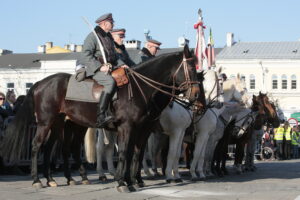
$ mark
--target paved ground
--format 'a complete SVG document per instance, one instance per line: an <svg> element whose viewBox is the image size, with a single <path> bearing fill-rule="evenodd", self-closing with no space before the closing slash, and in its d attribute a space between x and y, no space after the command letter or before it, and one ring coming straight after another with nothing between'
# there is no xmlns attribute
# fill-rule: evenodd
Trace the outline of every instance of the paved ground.
<svg viewBox="0 0 300 200"><path fill-rule="evenodd" d="M164 180L145 180L145 184L149 185L145 188L133 193L118 193L115 188L116 182L111 182L106 184L98 183L96 172L90 172L89 177L92 182L92 185L85 185L67 186L65 179L60 176L63 174L57 174L55 178L60 187L54 188L45 187L37 191L31 187L31 178L28 176L0 176L0 199L5 200L9 199L16 200L26 200L30 199L39 200L63 199L82 200L113 199L112 200L126 199L130 200L139 199L152 199L156 200L165 199L218 199L222 200L233 199L253 199L258 200L263 199L282 200L295 199L300 200L300 160L290 160L287 161L258 162L256 165L258 168L257 172L249 172L241 175L233 174L224 178L213 179L203 182L193 183L189 181L187 176L183 177L185 182L181 184L166 184ZM75 176L76 180L80 180L78 176ZM46 179L42 179L44 185Z"/></svg>

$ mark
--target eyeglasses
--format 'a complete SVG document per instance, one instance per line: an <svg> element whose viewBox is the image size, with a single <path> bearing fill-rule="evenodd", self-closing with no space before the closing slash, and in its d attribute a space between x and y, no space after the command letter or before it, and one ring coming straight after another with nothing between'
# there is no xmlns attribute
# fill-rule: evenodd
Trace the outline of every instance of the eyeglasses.
<svg viewBox="0 0 300 200"><path fill-rule="evenodd" d="M1 98L0 96L0 100L5 100L5 98Z"/></svg>

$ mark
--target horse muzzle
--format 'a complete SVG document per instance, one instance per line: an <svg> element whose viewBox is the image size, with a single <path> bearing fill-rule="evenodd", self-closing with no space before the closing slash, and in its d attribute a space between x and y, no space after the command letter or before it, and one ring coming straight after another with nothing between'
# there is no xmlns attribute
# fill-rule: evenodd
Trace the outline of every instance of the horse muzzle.
<svg viewBox="0 0 300 200"><path fill-rule="evenodd" d="M188 100L192 103L199 99L200 95L201 95L200 93L200 89L198 85L199 84L194 84L194 86L193 84L189 90L188 89L188 94L187 96ZM199 101L202 105L204 104Z"/></svg>

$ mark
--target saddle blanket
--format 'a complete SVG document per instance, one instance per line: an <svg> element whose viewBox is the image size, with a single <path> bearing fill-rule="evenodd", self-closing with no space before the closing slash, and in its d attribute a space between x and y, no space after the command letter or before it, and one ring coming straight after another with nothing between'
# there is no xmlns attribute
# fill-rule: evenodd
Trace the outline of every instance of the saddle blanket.
<svg viewBox="0 0 300 200"><path fill-rule="evenodd" d="M65 99L67 100L80 101L86 102L97 103L99 102L99 100L103 86L100 88L99 86L96 90L98 91L94 91L93 88L94 84L97 84L93 81L82 81L78 82L75 78L75 75L72 75L69 80Z"/></svg>

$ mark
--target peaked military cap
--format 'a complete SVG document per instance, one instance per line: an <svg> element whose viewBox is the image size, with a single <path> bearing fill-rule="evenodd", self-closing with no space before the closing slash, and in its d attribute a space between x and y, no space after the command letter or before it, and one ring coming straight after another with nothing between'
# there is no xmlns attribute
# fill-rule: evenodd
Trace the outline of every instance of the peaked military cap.
<svg viewBox="0 0 300 200"><path fill-rule="evenodd" d="M153 43L159 45L163 44L162 43L156 40L152 39L148 39L147 42Z"/></svg>
<svg viewBox="0 0 300 200"><path fill-rule="evenodd" d="M109 20L113 22L114 22L112 15L112 13L109 13L105 14L99 17L95 22L95 23L99 23L105 20Z"/></svg>
<svg viewBox="0 0 300 200"><path fill-rule="evenodd" d="M119 32L125 33L126 31L127 30L123 28L121 29L114 29L110 32L112 33Z"/></svg>

